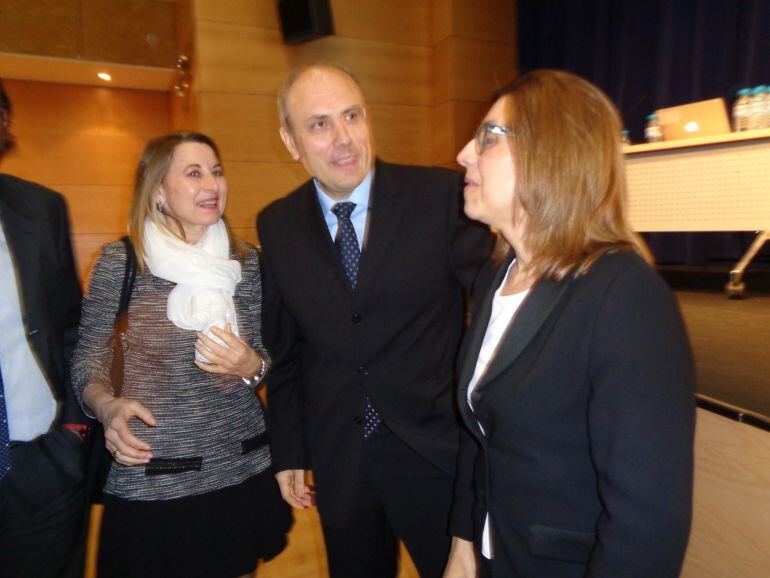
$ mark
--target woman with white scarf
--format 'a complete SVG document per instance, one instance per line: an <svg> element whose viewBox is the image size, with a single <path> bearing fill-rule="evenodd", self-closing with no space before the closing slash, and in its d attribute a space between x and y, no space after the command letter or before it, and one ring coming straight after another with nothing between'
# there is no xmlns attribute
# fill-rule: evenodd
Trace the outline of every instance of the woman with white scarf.
<svg viewBox="0 0 770 578"><path fill-rule="evenodd" d="M95 264L84 305L78 344L73 361L72 380L84 410L104 424L106 446L114 460L104 488L104 507L99 558L99 578L172 576L233 578L252 575L260 559L270 559L282 551L291 519L270 470L270 454L262 408L253 388L267 372L268 356L262 344L260 322L261 292L258 255L254 248L232 236L222 217L227 199L227 187L217 147L207 136L195 133L172 133L149 142L138 165L128 234L138 266L128 311L128 329L124 338L123 390L115 397L109 378L113 354L111 340L128 256L123 242L106 245Z"/></svg>

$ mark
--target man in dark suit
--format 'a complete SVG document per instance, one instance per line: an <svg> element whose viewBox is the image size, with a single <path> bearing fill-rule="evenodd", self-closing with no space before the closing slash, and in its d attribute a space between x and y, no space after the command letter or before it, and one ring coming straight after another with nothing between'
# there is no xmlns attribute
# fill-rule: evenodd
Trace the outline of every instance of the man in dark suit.
<svg viewBox="0 0 770 578"><path fill-rule="evenodd" d="M66 206L61 196L36 184L0 173L0 365L0 574L9 578L80 577L83 572L85 496L83 486L84 453L82 443L86 421L68 386L69 359L77 338L81 295L71 249ZM8 129L12 107L0 83L0 157L13 145Z"/></svg>
<svg viewBox="0 0 770 578"><path fill-rule="evenodd" d="M257 219L264 256L264 336L273 361L267 385L274 467L284 498L295 507L308 507L315 498L304 477L312 469L332 577L393 577L396 572L397 539L403 540L422 577L440 576L449 550L448 519L458 443L458 424L452 399L453 367L464 318L464 297L491 248L489 231L465 219L459 207L461 178L450 170L392 165L375 159L367 108L359 85L347 71L331 66L308 66L291 74L280 96L281 136L293 158L300 161L314 178L265 209Z"/></svg>

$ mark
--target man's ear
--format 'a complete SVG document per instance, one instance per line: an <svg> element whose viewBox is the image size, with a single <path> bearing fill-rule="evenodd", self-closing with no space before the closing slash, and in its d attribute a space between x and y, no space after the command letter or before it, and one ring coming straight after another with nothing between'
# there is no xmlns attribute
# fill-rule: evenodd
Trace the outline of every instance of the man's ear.
<svg viewBox="0 0 770 578"><path fill-rule="evenodd" d="M294 139L290 132L284 126L280 126L279 133L281 138L288 151L292 157L296 161L300 161L300 155L298 150L295 144Z"/></svg>

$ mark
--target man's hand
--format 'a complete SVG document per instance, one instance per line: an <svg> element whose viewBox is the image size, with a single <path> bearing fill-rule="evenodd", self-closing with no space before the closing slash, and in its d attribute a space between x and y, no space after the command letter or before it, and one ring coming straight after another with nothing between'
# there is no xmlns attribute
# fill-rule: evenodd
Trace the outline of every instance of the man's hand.
<svg viewBox="0 0 770 578"><path fill-rule="evenodd" d="M295 470L284 470L275 474L283 499L293 507L299 509L304 509L312 506L314 502L314 493L312 489L305 484L305 470L301 469Z"/></svg>
<svg viewBox="0 0 770 578"><path fill-rule="evenodd" d="M453 537L449 555L443 578L476 578L477 574L477 568L473 544L472 542L457 537Z"/></svg>

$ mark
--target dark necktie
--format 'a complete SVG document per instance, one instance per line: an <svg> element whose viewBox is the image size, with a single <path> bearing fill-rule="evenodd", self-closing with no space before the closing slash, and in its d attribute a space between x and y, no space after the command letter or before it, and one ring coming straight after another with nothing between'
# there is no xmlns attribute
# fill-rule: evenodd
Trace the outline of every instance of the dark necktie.
<svg viewBox="0 0 770 578"><path fill-rule="evenodd" d="M334 205L331 209L338 219L338 227L335 242L343 268L352 288L356 287L358 268L360 257L360 250L354 226L350 217L356 205L351 202L341 202ZM382 420L367 395L364 422L364 439L369 438L376 430Z"/></svg>
<svg viewBox="0 0 770 578"><path fill-rule="evenodd" d="M4 389L2 377L2 372L0 367L0 479L3 478L10 468L11 463L9 445L9 436L8 423L4 393Z"/></svg>

